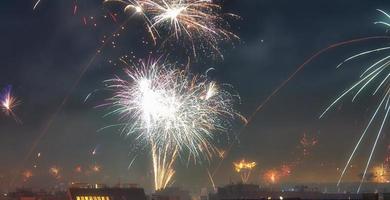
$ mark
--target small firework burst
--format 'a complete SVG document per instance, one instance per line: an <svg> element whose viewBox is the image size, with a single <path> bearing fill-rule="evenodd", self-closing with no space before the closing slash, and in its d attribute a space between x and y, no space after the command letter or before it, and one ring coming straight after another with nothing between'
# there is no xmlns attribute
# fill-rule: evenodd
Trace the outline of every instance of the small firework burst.
<svg viewBox="0 0 390 200"><path fill-rule="evenodd" d="M50 168L49 171L50 175L55 178L58 179L62 178L61 177L60 172L61 171L58 167L54 166Z"/></svg>
<svg viewBox="0 0 390 200"><path fill-rule="evenodd" d="M267 183L271 184L275 184L279 182L281 176L279 170L273 169L266 171L264 175L264 181Z"/></svg>
<svg viewBox="0 0 390 200"><path fill-rule="evenodd" d="M33 174L31 170L26 170L22 173L23 181L24 182L26 182L30 180L33 176Z"/></svg>
<svg viewBox="0 0 390 200"><path fill-rule="evenodd" d="M234 162L233 165L236 172L240 174L241 179L243 183L247 183L250 177L251 173L251 172L257 164L256 162L250 161L245 161L245 159L242 159L242 160L238 162Z"/></svg>
<svg viewBox="0 0 390 200"><path fill-rule="evenodd" d="M8 115L14 115L13 110L16 106L18 106L20 102L13 96L12 95L12 86L10 85L3 89L3 90L0 95L1 106L5 114L6 113Z"/></svg>

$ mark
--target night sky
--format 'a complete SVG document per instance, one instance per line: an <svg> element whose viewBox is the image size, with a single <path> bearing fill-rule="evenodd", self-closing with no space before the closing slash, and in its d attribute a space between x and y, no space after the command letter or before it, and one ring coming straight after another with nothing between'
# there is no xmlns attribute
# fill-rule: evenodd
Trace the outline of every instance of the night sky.
<svg viewBox="0 0 390 200"><path fill-rule="evenodd" d="M132 55L137 58L148 58L152 50L156 55L169 54L169 59L184 63L187 58L175 52L183 52L180 45L172 49L159 49L142 41L148 41L147 34L137 19L131 20L116 41L115 48L110 44L98 55L73 89L73 85L101 44L104 35L108 35L117 29L126 19L118 9L102 6L101 1L79 0L77 15L73 14L74 1L69 0L53 1L43 0L36 11L32 11L33 1L9 1L0 1L1 36L0 41L0 86L13 85L13 94L22 102L14 111L23 123L18 123L10 117L0 113L0 190L19 186L43 188L73 181L106 183L111 185L121 182L135 182L148 189L152 187L152 177L149 154L145 151L132 152L131 141L120 135L119 128L100 129L116 122L114 117L104 117L108 110L97 106L103 103L106 96L103 81L123 72L117 58L123 55ZM378 39L339 47L326 52L311 62L257 113L250 124L236 139L229 142L235 144L215 176L217 185L239 180L239 176L233 172L232 162L244 158L256 161L258 165L251 178L251 182L261 183L264 171L286 164L301 156L300 140L304 133L317 138L318 142L293 170L290 176L283 178L280 182L309 183L336 182L340 172L336 169L342 167L375 108L376 98L362 98L353 105L348 98L322 120L318 118L332 99L355 81L361 71L379 55L368 56L336 69L337 65L346 58L362 51L388 45L389 40ZM390 2L383 0L347 0L343 1L313 0L226 0L222 3L224 11L238 14L242 19L231 21L231 30L239 36L242 40L222 47L224 59L213 59L208 56L202 56L194 61L192 71L199 74L212 66L215 70L212 77L220 82L232 84L241 97L241 103L236 108L245 116L250 116L259 104L300 65L314 53L334 43L362 37L389 35L384 27L372 23L385 18L376 9L390 11ZM210 183L207 174L207 169L214 169L220 160L187 165L185 159L178 162L175 185L187 187L209 187ZM369 153L369 146L374 140L372 132L359 151L345 181L357 181ZM383 162L390 140L386 127L373 161L373 165ZM61 168L61 179L56 179L49 175L49 168L54 166ZM119 13L117 24L109 18L104 18L108 10ZM30 169L34 175L29 181L23 182L21 173ZM93 165L102 166L99 173L88 172ZM86 171L81 175L74 172L78 165ZM127 169L135 154L139 154L134 165ZM70 91L70 95L62 108L61 103ZM86 26L82 20L85 15L89 21ZM30 152L37 140L37 146ZM91 93L89 100L83 101Z"/></svg>

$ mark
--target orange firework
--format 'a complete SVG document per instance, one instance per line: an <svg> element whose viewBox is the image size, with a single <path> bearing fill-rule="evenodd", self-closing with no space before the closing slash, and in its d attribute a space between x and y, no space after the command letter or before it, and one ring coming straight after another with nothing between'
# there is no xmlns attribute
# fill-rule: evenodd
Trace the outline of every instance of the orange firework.
<svg viewBox="0 0 390 200"><path fill-rule="evenodd" d="M76 174L77 173L81 173L82 171L82 167L80 166L76 166L75 169Z"/></svg>
<svg viewBox="0 0 390 200"><path fill-rule="evenodd" d="M247 183L249 179L252 170L257 164L258 163L251 161L245 161L245 159L242 159L242 160L238 162L234 162L233 165L236 172L240 174L241 179L243 183Z"/></svg>
<svg viewBox="0 0 390 200"><path fill-rule="evenodd" d="M388 168L383 165L379 165L381 166L377 166L372 169L373 179L374 182L379 183L389 183L390 181L390 173Z"/></svg>
<svg viewBox="0 0 390 200"><path fill-rule="evenodd" d="M278 182L279 182L281 175L279 171L275 169L270 169L272 170L268 170L264 175L264 178L265 182L272 184L274 184Z"/></svg>
<svg viewBox="0 0 390 200"><path fill-rule="evenodd" d="M27 170L22 173L24 183L25 181L26 183L29 179L30 181L30 179L33 175L32 171L31 170Z"/></svg>
<svg viewBox="0 0 390 200"><path fill-rule="evenodd" d="M91 168L93 172L97 173L100 172L101 168L99 165L93 165Z"/></svg>

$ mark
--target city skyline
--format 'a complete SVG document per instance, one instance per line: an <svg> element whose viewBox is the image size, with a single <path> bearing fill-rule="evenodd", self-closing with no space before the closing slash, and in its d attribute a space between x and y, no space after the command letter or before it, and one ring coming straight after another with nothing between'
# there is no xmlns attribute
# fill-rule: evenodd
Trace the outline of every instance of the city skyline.
<svg viewBox="0 0 390 200"><path fill-rule="evenodd" d="M248 182L267 184L296 183L336 183L349 156L376 107L376 99L362 98L356 103L351 103L351 99L345 99L323 118L318 119L337 94L344 91L376 57L371 55L347 64L341 68L335 68L346 58L367 50L386 46L389 42L387 28L373 23L386 17L375 9L390 12L390 4L382 0L371 1L315 2L304 0L294 3L283 1L226 0L217 3L222 7L222 12L237 14L239 18L227 19L230 25L227 29L241 38L220 44L220 54L201 49L199 55L186 57L187 42L177 46L170 44L163 48L156 48L151 37L137 17L121 13L122 9L119 5L106 5L99 1L82 2L76 1L41 1L34 10L35 2L0 2L3 28L0 88L12 85L12 93L20 103L13 110L17 118L5 114L0 116L0 189L11 189L17 187L45 188L59 183L82 182L106 183L112 185L121 182L136 183L148 190L154 188L151 156L144 146L134 145L130 138L121 135L121 128L108 126L119 123L116 116L107 115L109 108L102 106L111 95L106 89L106 80L123 75L124 60L132 64L138 61L162 56L167 60L182 67L191 62L190 73L195 74L207 74L213 82L231 85L241 97L233 109L251 121L243 130L243 121L234 121L229 129L230 138L216 138L222 147L212 161L201 159L195 163L182 154L176 159L174 186L191 187L212 187L211 175L216 186L240 181L240 174L234 171L233 162L244 160L256 162L256 167L251 171ZM359 182L375 135L373 131L363 143L345 176L344 182ZM371 175L382 176L376 180L383 183L384 175L376 167L389 162L389 139L386 126L381 137L369 171ZM313 59L251 117L254 112L293 72L313 55L330 45L345 41L382 35L383 38L361 41L330 49ZM104 40L111 41L101 49Z"/></svg>

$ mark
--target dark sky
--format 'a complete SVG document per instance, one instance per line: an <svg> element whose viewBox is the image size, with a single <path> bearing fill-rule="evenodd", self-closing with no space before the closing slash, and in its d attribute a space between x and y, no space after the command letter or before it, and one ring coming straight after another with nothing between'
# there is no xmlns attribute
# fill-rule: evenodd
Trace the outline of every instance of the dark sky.
<svg viewBox="0 0 390 200"><path fill-rule="evenodd" d="M0 2L1 27L0 48L0 86L13 85L13 93L22 102L15 111L23 123L19 124L9 117L0 114L0 188L7 188L15 176L15 186L45 187L73 180L114 184L120 182L136 182L147 188L151 187L150 157L146 152L131 152L130 142L120 135L118 129L97 130L116 122L110 117L102 117L108 110L94 107L104 102L104 94L94 93L88 101L83 101L89 93L103 88L103 81L121 73L120 67L113 65L121 55L132 53L138 58L147 58L154 47L141 42L148 41L141 23L131 21L118 39L116 49L109 44L94 61L72 91L72 86L100 45L103 36L113 32L119 25L101 16L107 13L108 8L102 6L100 1L80 0L77 14L73 16L73 0L55 1L43 0L37 10L32 11L33 1L9 1ZM318 120L318 116L334 97L351 84L358 76L359 72L376 57L367 57L346 65L340 69L335 68L343 59L365 50L388 45L389 40L371 40L333 49L323 54L308 65L257 114L250 125L241 134L215 177L215 182L219 185L239 180L232 168L232 161L245 158L257 161L258 166L250 181L260 182L264 171L291 162L300 156L299 140L304 133L318 138L319 143L294 169L291 176L284 178L283 182L336 182L339 174L335 168L342 167L372 112L377 99L363 98L356 105L347 101L336 111L329 113L325 119ZM201 58L194 63L194 72L202 72L210 67L216 68L215 77L218 81L232 84L241 96L243 102L236 108L245 116L251 115L254 109L305 60L321 49L338 42L367 36L386 35L386 28L372 23L385 17L374 9L390 10L390 3L383 0L347 0L343 1L313 0L224 0L223 9L243 17L231 23L234 32L241 37L241 41L223 48L225 60L213 60L207 57ZM207 168L214 169L219 161L187 166L184 162L177 162L176 186L210 186L207 176ZM347 178L350 182L357 180L368 154L368 148L374 138L369 136L360 151ZM374 160L374 164L383 161L390 138L385 134L381 139ZM79 165L87 169L96 164L102 167L102 172L75 175L74 168ZM59 181L50 176L48 171L51 166L59 166L63 175ZM51 120L51 124L27 160L22 162ZM32 170L35 176L27 182L22 182L21 171ZM127 169L134 154L139 154L136 164ZM60 111L55 115L61 103L71 90L70 96ZM168 50L164 54L172 54L171 59L184 60ZM83 15L88 17L88 25L83 25ZM97 154L93 157L91 152L97 147ZM37 159L37 152L41 152L41 157ZM124 22L124 15L118 18Z"/></svg>

